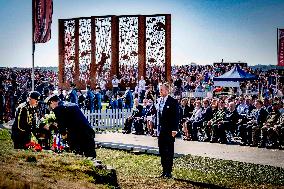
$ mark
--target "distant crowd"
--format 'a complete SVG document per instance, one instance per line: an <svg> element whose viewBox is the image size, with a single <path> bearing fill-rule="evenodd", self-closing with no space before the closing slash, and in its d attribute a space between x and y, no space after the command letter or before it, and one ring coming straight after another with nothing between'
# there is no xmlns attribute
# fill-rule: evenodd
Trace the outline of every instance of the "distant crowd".
<svg viewBox="0 0 284 189"><path fill-rule="evenodd" d="M215 66L188 65L172 67L172 78L169 82L171 86L171 94L179 100L180 106L180 131L184 140L194 140L226 143L230 142L233 137L239 137L241 140L241 145L279 147L283 146L284 131L283 106L283 84L281 78L276 70L265 71L257 70L253 70L248 67L241 67L247 72L259 76L259 80L240 83L240 96L235 95L223 96L201 99L184 97L183 92L203 92L226 91L226 88L214 87L213 77L218 76L232 69L231 65L220 64ZM57 73L51 70L35 70L35 90L41 94L42 102L44 107L43 100L50 95L56 93L62 101L69 101L76 104L82 109L88 110L92 112L103 109L103 105L110 109L121 109L125 108L134 110L132 116L127 119L124 132L128 133L134 130L136 134L142 134L157 135L159 130L155 123L155 118L156 110L155 104L158 97L159 99L159 87L165 80L161 67L152 67L147 73L147 78L142 77L137 78L137 70L133 67L124 72L121 72L119 76L113 76L107 80L100 80L95 88L88 86L83 91L78 89L74 83L70 83L70 90L66 91L58 88L58 78ZM25 101L31 88L31 69L18 69L2 68L0 71L0 121L3 123L14 119L15 110L18 104ZM233 94L237 94L236 89L232 89ZM109 81L111 88L106 87ZM255 95L243 95L251 93Z"/></svg>

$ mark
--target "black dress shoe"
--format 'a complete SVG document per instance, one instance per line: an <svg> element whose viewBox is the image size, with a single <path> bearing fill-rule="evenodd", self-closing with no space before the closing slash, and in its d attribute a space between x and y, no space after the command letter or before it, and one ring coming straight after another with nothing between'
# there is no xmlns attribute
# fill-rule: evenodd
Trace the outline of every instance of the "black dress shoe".
<svg viewBox="0 0 284 189"><path fill-rule="evenodd" d="M218 143L222 144L227 144L227 141L223 141L223 140Z"/></svg>
<svg viewBox="0 0 284 189"><path fill-rule="evenodd" d="M206 142L210 142L210 138L207 138L203 141Z"/></svg>
<svg viewBox="0 0 284 189"><path fill-rule="evenodd" d="M167 173L163 176L166 178L172 178L172 174L168 173Z"/></svg>
<svg viewBox="0 0 284 189"><path fill-rule="evenodd" d="M257 146L259 147L257 148L265 148L267 146L263 144L261 144Z"/></svg>

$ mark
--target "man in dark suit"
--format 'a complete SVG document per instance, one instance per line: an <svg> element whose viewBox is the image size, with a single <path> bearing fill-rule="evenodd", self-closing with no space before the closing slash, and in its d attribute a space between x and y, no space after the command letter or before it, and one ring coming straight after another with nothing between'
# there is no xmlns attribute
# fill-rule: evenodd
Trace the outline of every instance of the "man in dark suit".
<svg viewBox="0 0 284 189"><path fill-rule="evenodd" d="M52 96L48 97L45 101L50 107L54 113L56 118L56 122L58 123L58 129L61 134L64 135L67 133L67 140L71 150L79 154L84 155L87 157L96 157L95 146L95 140L94 142L95 133L93 129L84 115L77 105L73 103L67 103L69 102L63 103L56 94Z"/></svg>
<svg viewBox="0 0 284 189"><path fill-rule="evenodd" d="M160 90L160 96L162 96L158 99L157 110L157 121L160 127L160 132L158 137L158 141L159 151L161 158L161 162L163 170L161 177L170 178L173 176L171 174L172 170L174 154L174 147L175 137L177 133L178 129L179 119L179 106L177 101L173 97L169 96L169 84L165 83L161 85Z"/></svg>
<svg viewBox="0 0 284 189"><path fill-rule="evenodd" d="M250 120L251 121L247 121L245 118L246 122L247 123L243 123L239 128L241 139L241 145L245 146L246 145L252 145L250 146L255 147L258 145L260 134L260 129L263 125L266 120L268 114L266 110L265 110L263 106L263 102L261 100L257 100L256 99L255 104L256 109L252 111L251 115L249 116Z"/></svg>

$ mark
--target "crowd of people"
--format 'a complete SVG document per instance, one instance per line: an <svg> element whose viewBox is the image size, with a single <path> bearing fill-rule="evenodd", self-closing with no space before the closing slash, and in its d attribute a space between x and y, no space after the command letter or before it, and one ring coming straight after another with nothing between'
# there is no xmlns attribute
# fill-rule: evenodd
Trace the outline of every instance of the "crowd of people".
<svg viewBox="0 0 284 189"><path fill-rule="evenodd" d="M31 69L11 68L0 68L0 123L7 122L15 118L15 111L17 106L23 102L25 102L28 96L28 94L32 89ZM58 82L57 72L50 70L35 69L35 78L34 83L38 92L43 95L42 99L50 94L48 92L55 90Z"/></svg>
<svg viewBox="0 0 284 189"><path fill-rule="evenodd" d="M221 64L211 66L192 65L172 66L172 79L169 83L170 87L170 92L179 102L180 117L179 126L179 130L184 140L204 141L226 143L230 142L232 137L241 139L241 145L246 145L277 148L283 146L283 134L284 120L282 115L284 111L282 98L283 84L280 79L277 70L263 71L257 69L254 70L249 67L242 67L246 72L260 76L259 80L240 83L240 90L244 94L248 91L253 92L258 92L260 95L229 95L203 99L183 97L182 92L212 92L217 89L214 86L213 77L218 76L230 70L233 65ZM46 104L42 101L56 90L61 101L68 101L77 104L79 108L91 111L100 110L103 108L103 103L107 103L107 108L114 109L133 109L131 117L127 118L125 125L124 132L129 133L134 129L136 134L145 134L156 136L160 133L156 123L157 108L155 105L159 96L160 85L164 82L164 77L158 74L162 68L158 67L152 67L152 71L146 73L152 76L144 78L143 76L137 79L137 71L135 67L121 73L125 75L113 76L110 81L101 80L93 90L89 85L84 91L77 89L75 84L71 83L69 92L58 88L57 74L55 71L35 69L35 90L41 94L41 99L39 105L43 116ZM1 100L0 119L2 123L14 119L16 107L21 103L25 102L31 89L31 69L18 69L2 68L0 71L0 96ZM107 82L111 82L111 88L106 87ZM126 75L130 73L133 75Z"/></svg>
<svg viewBox="0 0 284 189"><path fill-rule="evenodd" d="M223 96L222 97L209 99L206 98L202 100L184 98L179 101L179 109L180 113L179 126L179 130L184 140L200 141L226 144L236 139L240 140L240 145L247 145L255 147L280 148L284 146L284 112L283 101L279 97L269 98L265 98L261 100L256 96L247 97ZM135 98L132 116L128 118L125 124L124 131L126 133L130 133L134 129L136 134L148 134L156 137L159 133L159 128L156 123L157 121L157 107L152 99L153 98L145 98L142 104L139 104L138 98Z"/></svg>

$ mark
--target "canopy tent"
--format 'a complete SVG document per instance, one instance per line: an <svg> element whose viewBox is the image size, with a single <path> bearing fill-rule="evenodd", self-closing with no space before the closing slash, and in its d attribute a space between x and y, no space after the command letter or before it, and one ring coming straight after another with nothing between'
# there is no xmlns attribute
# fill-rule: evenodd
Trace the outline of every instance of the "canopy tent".
<svg viewBox="0 0 284 189"><path fill-rule="evenodd" d="M257 80L258 78L258 77L249 73L247 73L243 70L238 66L238 65L234 67L234 68L220 76L216 77L213 78L213 81L226 81L235 82L242 81L253 80Z"/></svg>
<svg viewBox="0 0 284 189"><path fill-rule="evenodd" d="M229 87L240 87L240 85L238 81L232 82L234 81L214 81L214 86Z"/></svg>

